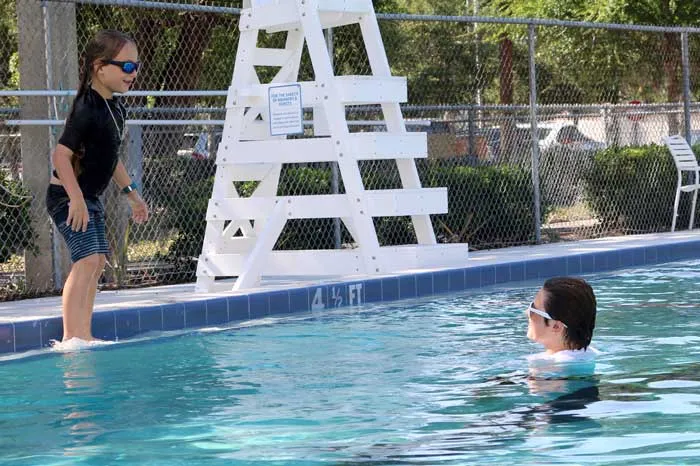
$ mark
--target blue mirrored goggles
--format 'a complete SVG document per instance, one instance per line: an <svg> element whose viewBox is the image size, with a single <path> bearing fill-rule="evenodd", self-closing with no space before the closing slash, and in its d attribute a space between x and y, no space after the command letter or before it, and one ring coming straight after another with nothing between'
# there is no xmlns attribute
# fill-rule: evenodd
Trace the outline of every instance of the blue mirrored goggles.
<svg viewBox="0 0 700 466"><path fill-rule="evenodd" d="M127 61L105 60L104 63L114 65L119 67L124 73L129 74L136 72L139 68L141 64L139 62Z"/></svg>
<svg viewBox="0 0 700 466"><path fill-rule="evenodd" d="M548 313L546 311L540 310L534 307L534 302L528 306L527 311L541 316L546 319L553 320L559 320L554 318ZM560 321L565 328L569 327L563 322Z"/></svg>

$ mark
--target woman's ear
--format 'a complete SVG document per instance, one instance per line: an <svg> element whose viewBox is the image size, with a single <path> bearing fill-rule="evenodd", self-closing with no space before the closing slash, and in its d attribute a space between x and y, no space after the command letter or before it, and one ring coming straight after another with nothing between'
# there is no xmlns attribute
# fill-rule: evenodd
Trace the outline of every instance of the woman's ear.
<svg viewBox="0 0 700 466"><path fill-rule="evenodd" d="M552 329L556 332L563 332L564 330L564 326L562 322L555 320L554 320L552 325Z"/></svg>

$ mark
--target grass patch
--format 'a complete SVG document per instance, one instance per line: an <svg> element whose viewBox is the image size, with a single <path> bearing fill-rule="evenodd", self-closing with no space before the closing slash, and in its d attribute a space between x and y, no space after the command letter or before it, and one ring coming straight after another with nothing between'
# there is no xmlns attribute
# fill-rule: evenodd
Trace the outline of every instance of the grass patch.
<svg viewBox="0 0 700 466"><path fill-rule="evenodd" d="M173 237L168 239L146 240L131 244L129 244L127 253L128 261L133 262L152 260L156 258L163 257L167 255L174 241Z"/></svg>
<svg viewBox="0 0 700 466"><path fill-rule="evenodd" d="M594 218L593 214L589 206L584 202L580 202L570 207L561 207L553 209L549 214L545 223L549 224L554 223L580 221L585 220L589 220Z"/></svg>

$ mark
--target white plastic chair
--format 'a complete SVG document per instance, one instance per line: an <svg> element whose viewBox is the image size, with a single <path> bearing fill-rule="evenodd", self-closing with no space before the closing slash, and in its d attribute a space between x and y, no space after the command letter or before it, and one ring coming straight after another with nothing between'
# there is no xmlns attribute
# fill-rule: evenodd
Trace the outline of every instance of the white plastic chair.
<svg viewBox="0 0 700 466"><path fill-rule="evenodd" d="M698 194L700 190L700 167L694 153L684 137L679 135L669 136L664 138L665 143L669 149L673 158L678 174L678 181L674 204L674 210L672 222L672 231L675 231L676 222L678 213L679 201L681 192L694 192L690 218L689 229L693 228L696 205ZM693 173L694 183L683 185L683 172L688 172Z"/></svg>

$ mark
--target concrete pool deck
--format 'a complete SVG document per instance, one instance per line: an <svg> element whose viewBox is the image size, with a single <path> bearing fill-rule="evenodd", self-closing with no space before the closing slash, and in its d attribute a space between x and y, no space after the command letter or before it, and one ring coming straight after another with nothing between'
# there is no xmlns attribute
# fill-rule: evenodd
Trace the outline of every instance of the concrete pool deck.
<svg viewBox="0 0 700 466"><path fill-rule="evenodd" d="M238 292L227 291L203 294L194 293L194 283L99 292L96 297L93 331L96 337L109 340L128 338L144 332L191 329L300 312L316 311L325 309L483 288L501 284L540 280L559 275L581 275L668 262L700 258L700 228L692 231L611 237L575 242L566 242L471 252L463 268L406 270L391 275L338 277L318 279L303 277L282 280L266 279L259 288ZM61 339L61 296L0 303L0 353L19 352L48 345L51 339Z"/></svg>

